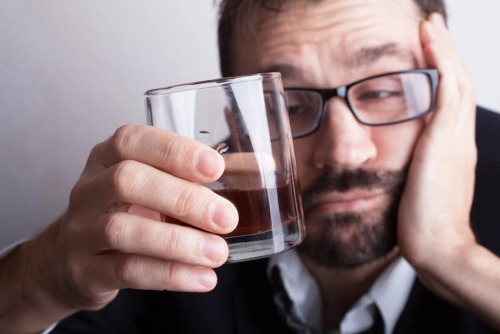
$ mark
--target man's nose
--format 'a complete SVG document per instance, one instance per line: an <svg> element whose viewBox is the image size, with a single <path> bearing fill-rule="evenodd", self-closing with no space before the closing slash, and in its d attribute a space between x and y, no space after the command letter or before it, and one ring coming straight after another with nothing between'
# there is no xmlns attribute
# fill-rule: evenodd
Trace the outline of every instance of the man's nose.
<svg viewBox="0 0 500 334"><path fill-rule="evenodd" d="M349 169L361 167L376 156L377 149L372 138L372 127L364 125L357 121L344 100L337 98L333 98L328 101L327 106L328 109L318 131L321 137L318 141L318 145L315 149L314 162L317 168L323 168L326 166Z"/></svg>

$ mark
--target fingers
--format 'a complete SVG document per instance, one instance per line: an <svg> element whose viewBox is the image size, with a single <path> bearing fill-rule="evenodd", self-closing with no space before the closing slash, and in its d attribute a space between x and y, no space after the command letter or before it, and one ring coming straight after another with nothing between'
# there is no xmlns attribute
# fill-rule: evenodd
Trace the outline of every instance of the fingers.
<svg viewBox="0 0 500 334"><path fill-rule="evenodd" d="M188 227L151 220L138 216L125 213L113 213L103 217L101 221L91 225L89 229L91 243L88 248L101 252L111 250L131 254L140 254L146 257L152 257L162 260L168 260L193 265L213 268L221 265L227 260L228 252L228 245L221 237Z"/></svg>
<svg viewBox="0 0 500 334"><path fill-rule="evenodd" d="M95 249L112 249L112 252L104 252L91 258L88 262L89 269L95 265L97 277L93 278L100 284L95 284L96 287L102 287L103 291L128 287L139 289L147 289L200 292L212 290L217 280L214 272L210 268L218 267L226 261L228 254L228 248L226 242L220 237L187 227L150 220L124 213L116 213L108 216L105 221L93 225L90 234L94 235L94 245L89 245Z"/></svg>
<svg viewBox="0 0 500 334"><path fill-rule="evenodd" d="M212 269L221 265L226 261L228 254L228 246L221 237L183 226L168 224L125 213L121 212L108 215L100 221L86 227L86 233L81 237L88 241L84 246L90 253L80 257L80 261L68 261L69 273L71 281L94 300L103 293L117 289L127 288L200 292L212 290L217 281L216 276ZM101 250L99 254L93 254L97 250Z"/></svg>
<svg viewBox="0 0 500 334"><path fill-rule="evenodd" d="M398 221L398 244L404 256L417 267L442 250L444 244L447 249L470 239L469 219L474 187L476 152L474 136L475 124L475 108L473 84L471 77L440 15L432 14L421 26L421 40L427 65L438 69L440 79L435 110L427 119L427 123L415 146L403 195L400 203Z"/></svg>
<svg viewBox="0 0 500 334"><path fill-rule="evenodd" d="M437 14L431 14L428 20L422 24L421 31L421 36L424 54L429 65L438 69L440 77L440 83L438 90L436 108L436 113L432 117L441 118L446 118L446 121L438 122L440 128L448 126L452 128L469 128L469 134L473 132L475 117L475 100L473 80L472 76L461 58L441 15Z"/></svg>
<svg viewBox="0 0 500 334"><path fill-rule="evenodd" d="M79 264L86 267L86 270L94 273L91 277L78 274L74 275L77 283L83 291L87 291L90 295L94 296L106 293L112 287L115 289L127 288L151 290L162 290L196 292L204 292L212 290L216 286L217 278L215 272L209 268L189 265L177 262L165 261L155 258L132 254L114 253L107 253L96 257L88 258ZM75 268L75 273L83 270Z"/></svg>
<svg viewBox="0 0 500 334"><path fill-rule="evenodd" d="M437 14L431 14L421 27L421 39L425 56L429 66L437 68L440 78L437 95L435 110L430 116L427 126L414 153L414 157L427 162L430 171L439 164L447 175L439 175L439 179L450 178L464 180L464 193L469 194L469 190L473 187L473 179L475 163L477 159L477 151L475 141L475 106L474 83L471 75L457 49L441 15ZM454 169L452 174L450 168Z"/></svg>
<svg viewBox="0 0 500 334"><path fill-rule="evenodd" d="M83 207L91 207L104 213L121 211L122 207L119 203L132 203L164 214L202 229L219 234L229 233L236 227L238 220L238 212L232 203L203 186L181 179L139 162L128 160L117 164L94 177L81 180L72 191L70 199L70 207L74 208Z"/></svg>
<svg viewBox="0 0 500 334"><path fill-rule="evenodd" d="M156 168L165 172L193 182L206 183L216 180L222 173L224 166L223 159L216 151L194 140L157 128L149 126L136 126L129 125L119 128L111 138L95 147L89 159L88 172L94 172L98 169L108 168L122 161L129 160L138 161Z"/></svg>
<svg viewBox="0 0 500 334"><path fill-rule="evenodd" d="M83 174L71 192L69 209L58 224L59 262L64 263L63 277L68 277L66 286L72 291L79 291L72 302L90 307L102 305L102 297L119 288L162 289L185 291L209 291L216 283L216 276L212 269L223 264L228 258L228 245L218 234L230 233L238 223L238 212L232 203L199 184L212 182L219 178L224 168L224 161L218 152L196 141L149 126L124 126L117 130L111 138L95 147L90 155ZM198 228L158 221L161 213Z"/></svg>

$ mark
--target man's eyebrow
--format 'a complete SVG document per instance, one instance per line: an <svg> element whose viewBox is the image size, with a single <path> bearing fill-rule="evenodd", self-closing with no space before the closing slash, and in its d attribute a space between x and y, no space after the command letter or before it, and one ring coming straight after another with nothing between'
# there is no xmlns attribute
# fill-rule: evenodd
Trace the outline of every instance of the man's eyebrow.
<svg viewBox="0 0 500 334"><path fill-rule="evenodd" d="M406 62L410 63L412 67L418 67L418 63L414 54L409 50L396 43L388 43L379 45L360 48L347 58L346 65L351 68L365 67L371 65L382 58L390 56L398 58ZM277 63L266 66L262 69L262 72L280 72L283 78L292 79L300 79L306 77L306 75L302 69L287 63Z"/></svg>
<svg viewBox="0 0 500 334"><path fill-rule="evenodd" d="M418 65L417 60L413 54L408 50L395 43L388 43L380 45L368 47L364 47L354 52L348 59L348 66L354 68L367 66L374 63L380 59L387 56L394 56L400 58L405 61L409 62L415 67Z"/></svg>

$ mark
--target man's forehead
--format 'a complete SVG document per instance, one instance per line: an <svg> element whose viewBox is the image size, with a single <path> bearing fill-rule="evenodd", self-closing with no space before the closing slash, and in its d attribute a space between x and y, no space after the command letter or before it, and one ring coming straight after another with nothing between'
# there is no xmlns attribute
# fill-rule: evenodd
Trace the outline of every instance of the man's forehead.
<svg viewBox="0 0 500 334"><path fill-rule="evenodd" d="M327 42L333 39L348 39L351 45L353 41L353 36L368 34L384 25L385 29L382 33L388 36L395 35L411 26L417 27L423 18L420 11L413 0L330 0L312 1L298 0L291 1L278 10L271 10L264 8L259 9L253 19L247 19L254 23L248 26L250 30L242 31L241 35L235 38L240 39L253 40L253 44L261 45L267 43L306 43L310 44Z"/></svg>
<svg viewBox="0 0 500 334"><path fill-rule="evenodd" d="M397 43L389 42L380 44L367 46L362 46L355 50L351 53L346 55L344 59L345 63L341 64L346 68L357 68L368 67L385 57L390 57L406 64L411 67L418 67L418 61L413 53L402 45ZM282 73L283 77L293 79L307 77L307 73L303 68L292 63L283 62L283 60L270 58L268 64L263 64L262 71L269 72L278 72Z"/></svg>
<svg viewBox="0 0 500 334"><path fill-rule="evenodd" d="M416 67L418 62L415 56L415 45L418 40L418 26L421 20L418 9L415 8L413 0L362 0L323 0L321 1L299 1L293 9L288 6L277 12L262 9L259 18L260 23L256 28L254 38L240 45L238 54L251 63L259 62L259 71L278 70L286 77L303 77L303 60L307 58L309 63L319 60L325 65L324 59L318 60L322 57L330 57L329 61L345 68L358 68L372 64L385 57L397 58L409 66ZM394 18L411 29L411 40L401 33L402 28L395 21L394 25L385 23L392 17L397 16L391 9L382 5L395 4L395 9L400 8L404 19Z"/></svg>

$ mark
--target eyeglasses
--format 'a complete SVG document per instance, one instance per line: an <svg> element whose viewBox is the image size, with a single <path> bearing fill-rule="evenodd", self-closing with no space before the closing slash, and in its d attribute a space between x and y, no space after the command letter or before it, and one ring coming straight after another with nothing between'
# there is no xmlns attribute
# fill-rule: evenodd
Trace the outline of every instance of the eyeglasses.
<svg viewBox="0 0 500 334"><path fill-rule="evenodd" d="M435 104L436 90L439 80L438 71L434 69L417 69L406 71L394 72L378 75L363 79L341 87L330 89L291 88L285 89L285 94L293 138L300 138L314 133L319 127L326 114L328 100L334 97L339 97L344 99L353 115L360 123L371 126L380 126L401 123L421 117L431 112Z"/></svg>

